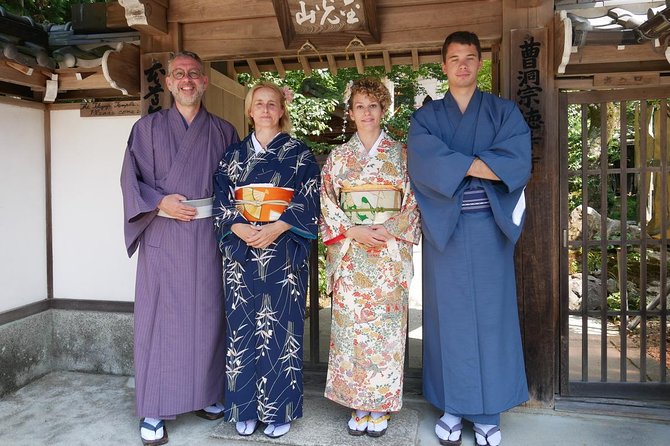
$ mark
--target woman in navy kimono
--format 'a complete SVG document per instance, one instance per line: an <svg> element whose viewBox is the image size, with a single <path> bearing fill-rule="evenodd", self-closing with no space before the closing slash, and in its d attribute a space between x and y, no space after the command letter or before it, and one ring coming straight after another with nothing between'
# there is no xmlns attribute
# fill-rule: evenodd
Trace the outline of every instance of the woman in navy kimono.
<svg viewBox="0 0 670 446"><path fill-rule="evenodd" d="M289 431L291 421L302 416L303 391L302 370L305 299L308 276L308 259L311 241L316 238L319 207L319 168L313 155L306 145L288 135L291 124L286 108L286 94L273 83L261 82L250 90L245 101L245 107L254 125L254 131L238 144L230 147L221 161L214 178L215 199L214 214L219 247L223 257L223 273L226 319L226 378L224 404L225 420L235 422L238 433L244 436L253 434L260 422L267 424L266 435L275 439ZM287 205L282 213L275 212L267 219L264 208L281 202ZM273 193L293 190L291 199L263 198L265 192Z"/></svg>

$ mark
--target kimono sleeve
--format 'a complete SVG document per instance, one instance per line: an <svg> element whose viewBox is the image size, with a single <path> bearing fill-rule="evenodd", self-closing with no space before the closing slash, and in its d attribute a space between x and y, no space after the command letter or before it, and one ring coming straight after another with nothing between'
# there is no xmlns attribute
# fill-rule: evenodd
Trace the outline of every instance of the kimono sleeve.
<svg viewBox="0 0 670 446"><path fill-rule="evenodd" d="M418 244L421 232L420 221L420 215L415 196L411 187L407 169L402 169L404 174L403 191L403 197L400 212L387 220L383 225L387 231L398 239L414 244ZM406 157L407 153L405 148L403 148L403 164L406 164Z"/></svg>
<svg viewBox="0 0 670 446"><path fill-rule="evenodd" d="M346 231L354 225L340 207L339 202L340 186L334 181L334 172L339 151L336 149L329 155L322 171L320 195L321 203L321 221L320 228L324 244L329 245L337 242L341 240L345 237Z"/></svg>
<svg viewBox="0 0 670 446"><path fill-rule="evenodd" d="M164 195L152 186L155 182L153 176L153 150L151 136L151 126L147 120L136 123L131 132L123 161L120 180L123 199L124 213L124 228L125 242L128 255L132 256L139 243L139 237L157 214L157 208Z"/></svg>
<svg viewBox="0 0 670 446"><path fill-rule="evenodd" d="M244 261L248 247L242 240L233 233L231 229L232 225L239 223L248 224L248 221L240 213L235 206L234 190L235 186L229 175L230 153L236 152L233 147L222 159L214 175L213 182L214 191L213 214L214 225L219 249L224 256L233 257L239 261Z"/></svg>
<svg viewBox="0 0 670 446"><path fill-rule="evenodd" d="M320 178L318 165L314 156L307 146L301 142L300 145L300 152L297 157L295 167L296 171L294 187L294 194L290 204L282 214L280 220L292 226L290 232L306 239L312 240L317 238L318 232L319 198L319 186Z"/></svg>
<svg viewBox="0 0 670 446"><path fill-rule="evenodd" d="M415 187L430 196L441 195L449 198L453 198L473 161L474 157L452 150L439 136L439 125L433 109L421 109L413 114L411 119L408 137L408 168ZM439 175L434 174L439 171Z"/></svg>
<svg viewBox="0 0 670 446"><path fill-rule="evenodd" d="M505 101L500 104L505 107L502 117L502 122L494 139L490 146L483 150L477 150L476 156L486 163L489 168L497 175L505 186L509 193L525 186L530 177L531 165L531 149L530 130L517 106L509 101Z"/></svg>

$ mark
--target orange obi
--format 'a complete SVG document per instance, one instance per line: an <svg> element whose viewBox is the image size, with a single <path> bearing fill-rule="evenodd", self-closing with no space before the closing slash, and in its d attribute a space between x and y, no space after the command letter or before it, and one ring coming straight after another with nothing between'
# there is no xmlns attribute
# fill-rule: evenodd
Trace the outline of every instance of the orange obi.
<svg viewBox="0 0 670 446"><path fill-rule="evenodd" d="M278 220L289 204L294 194L294 190L290 188L276 187L271 184L251 184L235 188L235 203L236 207L248 221L259 222L270 222Z"/></svg>
<svg viewBox="0 0 670 446"><path fill-rule="evenodd" d="M362 185L349 187L342 187L339 199L341 208L354 224L381 224L396 214L400 211L403 195L402 191L390 185L378 184L366 184Z"/></svg>

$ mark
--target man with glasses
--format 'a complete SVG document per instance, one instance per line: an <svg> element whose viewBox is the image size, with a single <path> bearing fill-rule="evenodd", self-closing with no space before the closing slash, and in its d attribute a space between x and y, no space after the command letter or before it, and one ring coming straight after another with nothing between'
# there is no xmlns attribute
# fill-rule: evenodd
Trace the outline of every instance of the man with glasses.
<svg viewBox="0 0 670 446"><path fill-rule="evenodd" d="M221 401L224 392L225 364L222 264L211 219L214 171L228 146L238 141L237 133L231 124L209 113L200 102L209 82L200 59L195 53L181 52L170 57L166 83L174 99L174 107L142 117L135 125L130 135L121 173L121 183L124 205L124 225L126 246L129 257L139 248L135 297L134 342L136 413L141 417L140 434L144 445L164 444L169 440L164 420L173 420L177 414L194 411L196 415L213 420L223 416Z"/></svg>

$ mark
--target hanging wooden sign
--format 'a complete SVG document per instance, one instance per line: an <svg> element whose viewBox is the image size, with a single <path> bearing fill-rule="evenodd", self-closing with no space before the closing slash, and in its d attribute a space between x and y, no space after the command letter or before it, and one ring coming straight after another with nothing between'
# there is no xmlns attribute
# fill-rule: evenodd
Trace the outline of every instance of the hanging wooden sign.
<svg viewBox="0 0 670 446"><path fill-rule="evenodd" d="M375 0L272 0L281 32L285 47L296 49L301 47L308 41L317 48L347 46L355 37L365 44L380 43L379 29L377 25L376 6Z"/></svg>
<svg viewBox="0 0 670 446"><path fill-rule="evenodd" d="M152 113L159 110L171 107L172 102L172 98L167 86L165 79L167 75L167 64L170 54L166 52L164 53L146 53L141 56L141 92L140 92L142 116Z"/></svg>
<svg viewBox="0 0 670 446"><path fill-rule="evenodd" d="M532 29L523 29L511 30L511 97L518 105L531 131L531 136L533 151L533 165L543 158L542 150L545 145L546 130L545 119L547 115L546 104L548 71L547 70L548 53L547 46L547 28L534 28Z"/></svg>
<svg viewBox="0 0 670 446"><path fill-rule="evenodd" d="M140 115L140 101L112 101L108 102L87 102L82 104L80 108L80 117L97 117L120 116L127 116Z"/></svg>

